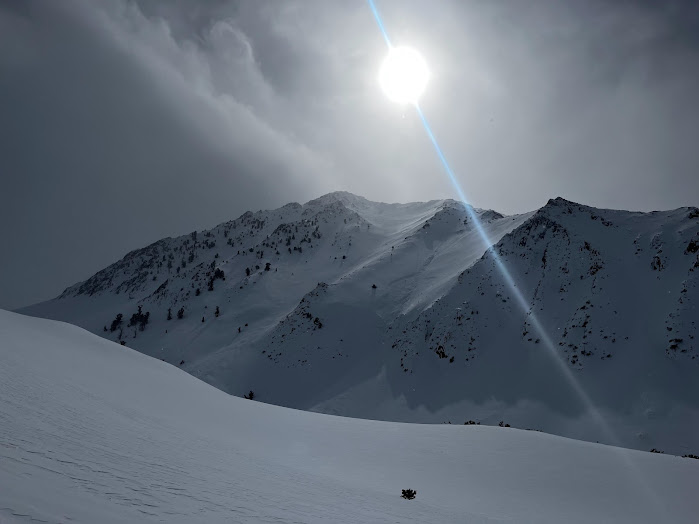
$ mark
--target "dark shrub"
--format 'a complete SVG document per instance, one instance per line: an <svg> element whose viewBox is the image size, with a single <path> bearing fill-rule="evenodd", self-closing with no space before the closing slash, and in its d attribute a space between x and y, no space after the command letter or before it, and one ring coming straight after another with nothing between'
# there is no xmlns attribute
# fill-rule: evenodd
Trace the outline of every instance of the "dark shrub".
<svg viewBox="0 0 699 524"><path fill-rule="evenodd" d="M401 497L405 499L410 500L414 499L416 496L416 490L410 489L404 489L403 488Z"/></svg>
<svg viewBox="0 0 699 524"><path fill-rule="evenodd" d="M110 331L113 332L121 325L123 316L120 312L119 314L117 314L115 319L113 320L111 324Z"/></svg>
<svg viewBox="0 0 699 524"><path fill-rule="evenodd" d="M138 325L141 331L143 331L149 320L150 312L143 313L141 304L138 307L138 311L131 316L128 326L134 326Z"/></svg>

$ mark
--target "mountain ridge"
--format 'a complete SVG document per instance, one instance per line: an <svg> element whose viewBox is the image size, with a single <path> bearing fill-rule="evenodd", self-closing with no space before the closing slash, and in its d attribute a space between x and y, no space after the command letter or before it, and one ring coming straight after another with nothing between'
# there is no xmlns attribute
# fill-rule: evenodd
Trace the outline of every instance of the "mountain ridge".
<svg viewBox="0 0 699 524"><path fill-rule="evenodd" d="M334 192L303 204L291 203L274 210L250 211L208 230L164 239L132 252L84 282L71 286L54 300L26 308L20 312L70 322L178 366L226 392L241 395L253 388L260 400L285 406L360 417L419 422L444 422L457 417L495 424L502 420L575 438L609 441L593 424L595 408L609 420L619 444L636 448L665 447L676 452L697 453L690 445L699 440L699 390L693 384L698 368L696 323L699 211L692 207L648 213L598 209L556 197L533 212L509 216L491 210L473 209L491 245L487 245L463 204L452 200L391 204L377 203L346 192ZM524 308L499 268L505 265L528 308ZM628 392L608 385L629 372ZM589 392L592 408L575 395L576 388ZM138 305L151 315L144 322Z"/></svg>

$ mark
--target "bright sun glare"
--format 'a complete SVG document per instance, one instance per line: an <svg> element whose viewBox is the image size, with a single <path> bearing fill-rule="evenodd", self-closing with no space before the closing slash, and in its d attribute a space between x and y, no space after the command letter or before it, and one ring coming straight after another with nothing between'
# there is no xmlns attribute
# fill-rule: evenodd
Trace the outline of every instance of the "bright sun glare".
<svg viewBox="0 0 699 524"><path fill-rule="evenodd" d="M416 51L408 46L390 47L389 53L382 65L379 74L379 82L383 90L389 99L400 104L416 104L420 96L424 91L430 76L425 59Z"/></svg>

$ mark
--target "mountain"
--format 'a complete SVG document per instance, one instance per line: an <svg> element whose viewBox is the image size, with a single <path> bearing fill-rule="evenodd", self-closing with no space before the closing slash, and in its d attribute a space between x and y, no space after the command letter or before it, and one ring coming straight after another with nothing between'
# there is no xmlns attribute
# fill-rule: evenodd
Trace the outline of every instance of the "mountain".
<svg viewBox="0 0 699 524"><path fill-rule="evenodd" d="M699 209L646 213L597 209L556 198L534 212L508 217L491 210L468 209L461 203L449 200L404 204L376 203L342 191L270 211L250 212L207 231L162 240L135 252L50 301L23 309L22 313L69 322L179 367L220 389L239 396L251 390L264 402L320 412L393 421L503 424L646 450L654 448L677 454L699 453L699 392L697 346L699 250Z"/></svg>
<svg viewBox="0 0 699 524"><path fill-rule="evenodd" d="M566 523L611 522L619 523L696 522L699 503L693 493L699 481L699 461L572 440L531 431L497 427L404 424L353 419L299 411L232 397L168 365L66 324L0 311L0 519L3 523L38 522L104 523L143 522L192 523L246 522L367 523L373 522ZM418 491L414 501L400 498L403 488Z"/></svg>

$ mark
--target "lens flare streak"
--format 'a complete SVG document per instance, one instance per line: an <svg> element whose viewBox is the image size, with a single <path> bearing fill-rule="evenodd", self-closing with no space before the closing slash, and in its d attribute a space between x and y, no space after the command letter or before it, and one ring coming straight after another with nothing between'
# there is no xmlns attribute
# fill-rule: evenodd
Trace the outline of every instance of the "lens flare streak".
<svg viewBox="0 0 699 524"><path fill-rule="evenodd" d="M611 444L618 445L619 442L611 428L578 381L572 371L558 353L555 346L541 322L536 316L531 305L525 298L484 229L474 208L469 204L465 194L455 174L451 168L419 104L416 101L415 106L418 115L439 159L468 215L484 244L486 249L484 257L490 254L496 266L519 305L528 317L534 330L538 333L545 348L570 386L595 422ZM662 505L646 479L640 477L628 451L620 448L619 453L621 459L625 466L636 474L630 473L645 491L653 505L653 511L662 516ZM382 35L390 51L392 45L374 0L367 0Z"/></svg>
<svg viewBox="0 0 699 524"><path fill-rule="evenodd" d="M570 370L557 353L554 346L543 327L535 315L529 303L520 291L510 273L504 264L483 227L479 218L473 207L468 204L468 200L455 174L449 164L420 106L416 102L415 107L418 115L442 165L467 213L484 244L486 250L486 254L490 253L500 273L521 307L529 317L533 326L539 333L544 344L556 361L561 371L573 389L613 443L616 443L616 439L590 399L579 384ZM386 42L390 49L391 44L383 23L373 0L367 0Z"/></svg>
<svg viewBox="0 0 699 524"><path fill-rule="evenodd" d="M616 439L602 417L594 406L592 402L574 377L572 372L556 352L555 347L530 305L521 292L483 227L480 220L473 207L469 205L468 201L435 136L420 106L416 104L416 110L422 122L428 136L459 198L462 202L474 226L485 245L486 253L490 253L496 266L520 307L526 312L533 326L538 333L545 346L553 356L559 368L573 389L595 420L602 428L612 443L616 443Z"/></svg>
<svg viewBox="0 0 699 524"><path fill-rule="evenodd" d="M373 0L368 0L369 5L373 13L375 19L384 39L386 44L390 49L392 45L389 38L380 15Z"/></svg>

